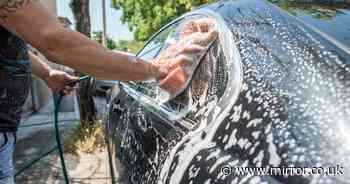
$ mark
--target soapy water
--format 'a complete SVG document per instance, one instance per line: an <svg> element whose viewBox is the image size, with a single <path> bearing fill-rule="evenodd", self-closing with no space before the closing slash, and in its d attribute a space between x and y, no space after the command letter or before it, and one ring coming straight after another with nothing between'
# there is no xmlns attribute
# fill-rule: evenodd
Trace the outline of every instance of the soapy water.
<svg viewBox="0 0 350 184"><path fill-rule="evenodd" d="M215 21L208 18L202 18L200 19L192 17L176 23L160 33L155 37L152 40L137 56L145 60L152 61L156 64L165 64L171 67L167 77L160 81L152 80L136 84L134 83L129 83L129 86L134 86L134 89L142 88L141 92L145 94L149 97L155 100L161 104L171 100L183 92L188 86L195 71L216 39L218 33ZM180 57L185 58L188 62L180 64L176 63ZM195 52L189 52L190 48L195 48ZM184 53L180 53L180 51L184 51Z"/></svg>
<svg viewBox="0 0 350 184"><path fill-rule="evenodd" d="M177 143L164 164L161 174L161 182L172 183L198 182L198 178L187 174L191 170L195 169L213 176L205 180L210 184L213 180L219 183L236 177L236 182L253 180L255 176L223 176L219 174L220 158L227 157L225 164L232 161L232 166L270 167L293 166L331 166L336 163L341 164L345 171L349 171L350 161L349 120L350 110L350 78L349 56L346 51L336 47L306 27L301 25L292 18L271 7L263 6L258 7L250 6L241 6L230 6L230 29L239 50L243 65L243 82L238 100L234 104L229 112L221 113L227 108L220 108L219 103L212 105L206 104L203 111L197 109L193 110L204 118L198 121L199 127L185 135L181 141ZM348 183L349 175L335 176L322 176L301 177L300 181L307 183ZM213 163L196 161L199 155L210 161L214 157ZM262 177L258 177L259 182L274 180ZM288 183L288 177L278 179ZM211 108L210 117L205 113ZM205 172L210 167L210 173Z"/></svg>
<svg viewBox="0 0 350 184"><path fill-rule="evenodd" d="M183 26L179 26L175 34L169 35L165 46L162 50L162 52L158 58L159 59L175 57L177 56L172 55L176 49L178 50L186 47L192 45L196 45L202 47L202 51L195 53L191 53L181 55L185 57L189 60L189 62L177 67L170 71L170 72L166 78L159 82L160 89L162 89L159 98L159 102L163 103L170 100L174 98L183 92L190 82L195 71L215 41L217 37L218 32L214 21L206 18L193 21L185 22Z"/></svg>
<svg viewBox="0 0 350 184"><path fill-rule="evenodd" d="M169 102L169 109L173 110L182 105L189 110L181 115L182 120L194 122L194 126L187 129L180 129L177 121L153 121L149 112L153 109L141 105L135 114L131 109L122 115L128 119L128 123L143 127L141 133L136 128L129 128L121 148L142 164L137 165L138 162L132 162L132 176L139 179L137 183L222 183L255 181L255 183L271 182L294 183L295 179L301 183L349 183L350 179L348 174L341 176L286 176L266 176L262 177L253 175L241 176L234 175L228 176L220 175L220 168L224 165L250 167L287 167L291 166L314 167L326 167L341 163L345 173L350 173L350 139L349 135L350 109L350 58L349 53L326 38L277 9L268 5L262 1L232 1L219 8L214 8L216 12L221 13L225 19L225 25L229 27L229 33L220 27L217 41L210 50L194 74L190 87ZM138 153L144 151L133 147L142 148L150 140L156 140L156 148L147 156ZM144 140L137 139L136 134L143 134L154 129L157 136ZM158 96L142 91L143 96L149 96L153 101L158 100ZM163 133L160 127L171 124L173 127ZM142 171L141 165L146 162L153 167ZM148 89L163 90L154 84ZM242 65L237 67L231 67L236 64ZM170 39L169 43L177 43ZM170 132L177 136L169 136ZM154 108L160 104L153 104ZM229 82L238 82L235 85ZM216 62L221 60L224 64ZM135 122L129 120L130 116ZM155 113L160 113L158 108ZM211 15L217 14L211 11Z"/></svg>
<svg viewBox="0 0 350 184"><path fill-rule="evenodd" d="M179 42L173 45L170 45L166 48L164 50L159 58L161 61L164 57L170 58L173 56L165 56L162 54L169 52L168 50L172 50L172 47L175 47L175 49L180 49L189 45L197 45L203 48L200 52L192 54L191 53L181 55L187 58L188 62L174 68L170 70L168 76L164 79L160 81L159 86L171 96L160 100L164 102L169 100L175 97L181 93L188 85L196 69L200 63L204 58L206 54L215 40L217 36L217 30L212 30L211 32L205 33L198 32L194 33L185 33L189 35L183 35Z"/></svg>

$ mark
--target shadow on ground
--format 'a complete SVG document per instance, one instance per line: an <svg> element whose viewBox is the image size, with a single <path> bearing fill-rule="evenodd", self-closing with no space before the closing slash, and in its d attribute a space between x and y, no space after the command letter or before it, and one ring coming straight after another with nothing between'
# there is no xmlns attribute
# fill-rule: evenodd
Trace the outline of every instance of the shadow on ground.
<svg viewBox="0 0 350 184"><path fill-rule="evenodd" d="M85 184L103 184L110 183L108 159L106 151L105 149L104 151L92 154L84 154L82 153L77 155L65 154L65 160L70 178L70 183ZM40 128L33 127L29 128L38 130L31 130L29 134L18 140L14 155L14 164L16 169L18 170L23 167L32 160L43 154L53 148L56 143L55 139L55 135L51 126L47 126L42 129ZM59 184L64 183L58 151L54 151L48 156L43 158L29 169L25 170L22 174L15 178L16 184ZM61 140L67 137L69 131L77 121L73 121L61 125L60 130ZM104 100L100 100L96 105L100 105L100 111L102 108ZM19 129L18 135L28 131Z"/></svg>
<svg viewBox="0 0 350 184"><path fill-rule="evenodd" d="M43 154L52 148L55 144L54 134L52 130L42 130L37 132L36 132L24 139L19 140L17 143L15 153L14 155L15 167L17 170L24 167L28 163L32 160ZM48 181L52 181L57 180L60 176L61 169L60 169L58 153L59 152L55 151L48 156L43 158L38 162L30 168L24 171L21 175L16 178L16 183L20 184L23 183L29 184L32 183L39 184L44 183L48 183ZM70 156L69 164L70 170L75 168L79 158L76 156Z"/></svg>
<svg viewBox="0 0 350 184"><path fill-rule="evenodd" d="M65 154L65 159L71 183L75 183L88 184L92 183L94 184L98 183L103 184L109 183L110 179L108 176L108 164L107 155L105 151L93 154L78 154L80 155ZM56 151L42 159L30 168L25 171L15 179L17 184L53 184L64 183L58 152ZM50 130L42 130L29 136L30 138L23 139L17 142L14 158L15 162L15 167L17 170L27 164L31 160L36 158L51 149L55 145L54 133ZM63 132L60 134L64 136Z"/></svg>

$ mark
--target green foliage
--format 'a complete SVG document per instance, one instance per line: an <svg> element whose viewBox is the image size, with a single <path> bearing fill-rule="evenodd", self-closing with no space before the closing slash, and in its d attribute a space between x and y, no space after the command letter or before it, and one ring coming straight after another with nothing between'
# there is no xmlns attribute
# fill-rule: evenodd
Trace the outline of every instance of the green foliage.
<svg viewBox="0 0 350 184"><path fill-rule="evenodd" d="M120 40L117 44L116 49L122 51L133 53L135 54L143 47L144 43L143 41L137 41L133 40L133 41L124 40Z"/></svg>
<svg viewBox="0 0 350 184"><path fill-rule="evenodd" d="M128 52L135 53L135 54L141 49L144 44L144 42L143 41L139 41L133 40L134 41L124 40L120 40L117 42L110 38L107 38L107 47L112 50L116 50ZM93 32L93 34L92 39L98 42L98 43L102 43L102 32L100 31L96 32Z"/></svg>
<svg viewBox="0 0 350 184"><path fill-rule="evenodd" d="M331 1L311 0L307 0L309 1L303 0L268 0L271 2L278 5L278 6L294 15L298 15L298 13L303 13L309 15L314 18L316 19L325 20L331 20L335 17L342 14L344 13L340 10L343 9L349 9L348 5L344 4L344 2L338 1Z"/></svg>
<svg viewBox="0 0 350 184"><path fill-rule="evenodd" d="M146 40L153 34L170 21L176 18L184 13L192 10L198 6L216 1L217 0L171 0L167 1L163 0L112 0L112 7L119 9L123 11L122 21L128 24L130 30L134 31L134 35L136 40L140 40L142 41Z"/></svg>
<svg viewBox="0 0 350 184"><path fill-rule="evenodd" d="M112 50L113 50L117 49L117 45L113 39L107 37L107 48L108 48ZM96 32L93 32L93 34L92 39L96 41L101 44L102 42L102 32L100 31Z"/></svg>

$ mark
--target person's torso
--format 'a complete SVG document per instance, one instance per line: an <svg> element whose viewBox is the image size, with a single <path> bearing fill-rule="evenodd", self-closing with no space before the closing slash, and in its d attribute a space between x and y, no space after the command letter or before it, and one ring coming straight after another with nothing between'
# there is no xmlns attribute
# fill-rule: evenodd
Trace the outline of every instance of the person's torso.
<svg viewBox="0 0 350 184"><path fill-rule="evenodd" d="M13 34L2 27L0 27L0 132L13 132L17 130L18 126L21 116L22 111L22 107L25 102L30 87L31 79L31 70L29 58L27 51L28 51L27 44L21 39Z"/></svg>

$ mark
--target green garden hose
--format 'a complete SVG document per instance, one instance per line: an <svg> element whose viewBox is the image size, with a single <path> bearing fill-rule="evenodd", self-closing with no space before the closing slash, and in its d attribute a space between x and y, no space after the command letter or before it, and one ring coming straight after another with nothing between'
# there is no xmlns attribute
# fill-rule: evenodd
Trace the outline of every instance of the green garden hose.
<svg viewBox="0 0 350 184"><path fill-rule="evenodd" d="M60 93L55 93L53 97L54 99L54 125L55 135L56 141L61 163L61 166L64 178L66 184L69 184L69 179L65 163L62 147L59 131L58 120L58 118L60 106L61 101L64 95L62 92L58 92Z"/></svg>
<svg viewBox="0 0 350 184"><path fill-rule="evenodd" d="M20 169L15 173L15 177L19 176L21 174L32 166L37 162L48 155L55 151L57 149L59 153L61 164L63 174L64 178L66 184L69 184L69 179L68 174L65 163L63 150L62 147L59 130L58 120L60 105L64 94L61 90L61 92L54 93L53 97L54 103L54 128L55 134L56 144L53 148L36 158L29 162L27 165ZM87 80L91 78L90 76L84 76L73 82L67 85L73 86L82 81Z"/></svg>
<svg viewBox="0 0 350 184"><path fill-rule="evenodd" d="M28 169L37 162L41 160L41 159L54 152L58 148L56 144L55 146L54 146L48 151L44 153L38 157L32 160L24 167L23 167L17 171L15 175L13 176L15 177L19 176L21 174L26 170Z"/></svg>

